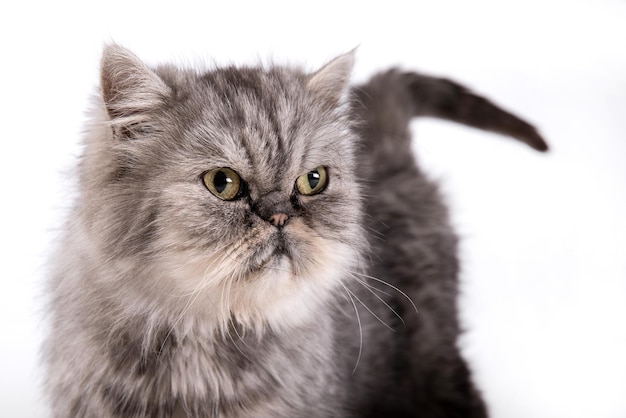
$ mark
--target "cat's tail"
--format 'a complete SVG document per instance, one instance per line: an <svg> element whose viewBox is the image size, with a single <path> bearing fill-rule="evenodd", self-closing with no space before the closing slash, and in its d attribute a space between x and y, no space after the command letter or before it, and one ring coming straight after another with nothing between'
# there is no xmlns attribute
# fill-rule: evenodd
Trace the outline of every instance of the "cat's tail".
<svg viewBox="0 0 626 418"><path fill-rule="evenodd" d="M354 106L364 124L363 128L367 131L365 140L381 140L373 137L385 133L393 136L408 137L408 124L414 116L428 116L440 118L512 137L539 151L548 151L548 145L533 126L483 97L474 93L465 87L451 80L427 76L412 72L406 72L394 69L375 76L367 83L353 89Z"/></svg>

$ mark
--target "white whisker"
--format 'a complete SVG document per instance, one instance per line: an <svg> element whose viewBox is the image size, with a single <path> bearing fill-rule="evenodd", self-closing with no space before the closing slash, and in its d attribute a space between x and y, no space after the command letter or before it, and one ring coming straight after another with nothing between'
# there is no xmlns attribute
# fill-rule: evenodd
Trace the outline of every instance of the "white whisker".
<svg viewBox="0 0 626 418"><path fill-rule="evenodd" d="M247 347L249 347L248 343L244 340L243 335L239 333L238 329L237 331L237 326L235 322L231 316L230 321L232 328L240 341ZM245 329L243 329L244 335L245 333Z"/></svg>
<svg viewBox="0 0 626 418"><path fill-rule="evenodd" d="M238 351L242 356L248 360L250 360L250 359L242 350L236 342L233 337L231 331L227 332L229 338L233 344L233 345ZM238 338L243 344L247 346L247 344L239 333L236 328L236 324L234 322L231 317L230 321L231 325L230 329L234 330L234 331L238 337Z"/></svg>
<svg viewBox="0 0 626 418"><path fill-rule="evenodd" d="M357 296L346 287L346 290L371 314L382 324L389 329L394 332L396 332L393 328L386 323L377 315Z"/></svg>
<svg viewBox="0 0 626 418"><path fill-rule="evenodd" d="M373 291L374 290L379 291L389 296L391 296L389 294L376 288L376 287L370 285L354 276L353 277L354 279L361 284L371 293L387 307L390 311L394 313L397 318L404 324L402 325L406 325L402 317L384 300Z"/></svg>
<svg viewBox="0 0 626 418"><path fill-rule="evenodd" d="M353 278L363 285L372 290L383 294L387 296L392 297L392 295L390 293L371 285L358 278L354 273L351 273Z"/></svg>
<svg viewBox="0 0 626 418"><path fill-rule="evenodd" d="M232 320L230 304L230 293L232 290L233 277L229 280L226 280L223 284L222 282L220 297L221 318L223 322L219 323L223 333L224 332L228 333L228 321Z"/></svg>
<svg viewBox="0 0 626 418"><path fill-rule="evenodd" d="M176 327L183 319L185 315L191 307L197 298L200 294L199 288L188 300L185 306L174 323L173 323L168 332L163 340L159 349L159 355L161 354L167 341L173 332Z"/></svg>
<svg viewBox="0 0 626 418"><path fill-rule="evenodd" d="M185 305L175 321L171 326L168 332L162 342L159 350L159 354L161 353L167 341L176 327L183 319L186 314L198 298L202 291L214 281L216 276L211 276L212 271L210 271L216 260L213 260L204 270L201 280L191 293L188 294L189 297Z"/></svg>
<svg viewBox="0 0 626 418"><path fill-rule="evenodd" d="M340 285L348 292L348 297L350 300L354 308L357 320L359 327L359 338L360 336L359 350L356 363L354 368L352 372L353 376L356 371L362 354L363 336L362 327L358 310L355 303L350 294L351 293L348 288L344 285Z"/></svg>
<svg viewBox="0 0 626 418"><path fill-rule="evenodd" d="M411 304L416 313L419 314L419 312L415 304L411 298L404 292L395 286L385 281L375 277L362 273L352 271L352 272L349 273L355 274L359 276L373 280L374 280L389 287L398 292L408 300Z"/></svg>

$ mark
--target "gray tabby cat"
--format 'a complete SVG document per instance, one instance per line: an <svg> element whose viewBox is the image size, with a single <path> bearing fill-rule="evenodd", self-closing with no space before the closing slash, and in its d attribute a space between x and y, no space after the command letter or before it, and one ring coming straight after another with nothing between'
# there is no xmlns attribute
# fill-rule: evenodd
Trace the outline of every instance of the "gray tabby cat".
<svg viewBox="0 0 626 418"><path fill-rule="evenodd" d="M457 348L457 240L436 186L417 168L411 149L408 124L413 116L433 115L512 136L541 151L547 147L533 127L451 81L393 70L379 75L363 86L350 89L348 83L354 54L341 55L313 74L286 67L221 68L203 73L167 66L151 69L130 52L114 44L104 50L101 68L101 100L88 130L78 173L79 195L58 252L49 288L51 330L43 349L47 372L46 386L54 417L486 417L486 409Z"/></svg>

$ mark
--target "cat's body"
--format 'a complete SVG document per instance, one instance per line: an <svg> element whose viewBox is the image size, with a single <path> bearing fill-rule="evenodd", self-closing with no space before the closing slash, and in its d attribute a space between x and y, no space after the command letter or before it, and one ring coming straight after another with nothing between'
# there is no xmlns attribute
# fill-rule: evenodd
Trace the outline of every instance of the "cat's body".
<svg viewBox="0 0 626 418"><path fill-rule="evenodd" d="M451 82L391 70L350 91L346 87L353 56L343 55L312 75L288 68L219 69L202 74L166 66L153 71L124 49L112 45L105 51L102 69L102 104L88 135L79 173L79 198L59 253L51 284L51 332L44 348L48 393L55 417L486 417L486 410L458 350L456 239L437 189L417 168L410 149L408 122L414 115L431 114L514 136L541 150L546 146L532 127Z"/></svg>

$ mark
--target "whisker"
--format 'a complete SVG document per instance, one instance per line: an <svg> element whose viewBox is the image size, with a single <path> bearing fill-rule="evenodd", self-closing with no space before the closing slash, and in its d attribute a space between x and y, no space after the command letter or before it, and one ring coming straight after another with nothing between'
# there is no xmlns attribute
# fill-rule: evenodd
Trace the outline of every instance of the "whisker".
<svg viewBox="0 0 626 418"><path fill-rule="evenodd" d="M377 230L372 227L368 226L366 226L367 229L377 236L377 238L384 242L386 241L385 239L386 235L383 233Z"/></svg>
<svg viewBox="0 0 626 418"><path fill-rule="evenodd" d="M227 332L227 334L233 345L241 355L245 358L250 361L250 359L242 350L235 341L233 337L231 332ZM243 341L239 335L238 332L236 332L240 340Z"/></svg>
<svg viewBox="0 0 626 418"><path fill-rule="evenodd" d="M202 279L190 294L188 299L180 314L171 326L168 332L162 342L159 351L159 355L161 354L167 341L170 337L177 325L181 322L188 311L198 298L202 290L215 280L214 278L209 276L211 267L215 264L215 260L207 266L204 271Z"/></svg>
<svg viewBox="0 0 626 418"><path fill-rule="evenodd" d="M247 347L249 348L249 347L248 343L244 340L243 335L239 333L238 329L237 331L237 326L235 322L231 316L230 321L232 328L240 341ZM245 335L245 328L244 330L243 329Z"/></svg>
<svg viewBox="0 0 626 418"><path fill-rule="evenodd" d="M345 289L371 314L382 324L389 329L394 332L396 332L393 328L386 323L377 315L357 296L347 288Z"/></svg>
<svg viewBox="0 0 626 418"><path fill-rule="evenodd" d="M357 320L359 327L359 335L360 341L359 346L359 350L356 363L352 373L354 375L357 369L362 353L363 338L362 325L360 319L359 313L355 303L350 294L351 293L348 288L344 285L342 283L342 286L347 292L349 298L354 308Z"/></svg>
<svg viewBox="0 0 626 418"><path fill-rule="evenodd" d="M248 346L244 339L243 338L239 333L237 330L237 326L232 317L232 315L229 319L230 325L229 330L227 333L229 338L233 344L233 345L238 351L242 356L248 360L251 360L250 359L242 350L239 346L234 339L230 330L234 331L238 338L244 345Z"/></svg>
<svg viewBox="0 0 626 418"><path fill-rule="evenodd" d="M232 284L233 280L231 279L222 284L221 288L220 301L221 315L221 319L227 321L224 323L220 323L223 332L227 332L228 321L232 320L231 310L230 305L230 293L232 290Z"/></svg>
<svg viewBox="0 0 626 418"><path fill-rule="evenodd" d="M350 273L354 275L352 277L360 283L372 290L383 294L390 297L392 296L391 294L383 290L369 284L360 279L355 275L352 273Z"/></svg>
<svg viewBox="0 0 626 418"><path fill-rule="evenodd" d="M345 292L333 292L329 295L334 303L336 303L335 307L345 316L350 316L351 312L347 308L346 304L342 302L344 301L349 304L350 300ZM338 290L340 289L335 289Z"/></svg>
<svg viewBox="0 0 626 418"><path fill-rule="evenodd" d="M419 314L419 312L415 304L409 296L404 292L395 286L385 281L375 277L362 273L352 271L349 273L355 274L359 276L373 280L374 280L389 287L398 292L408 300L411 304L416 313Z"/></svg>
<svg viewBox="0 0 626 418"><path fill-rule="evenodd" d="M165 337L159 349L159 357L162 353L164 348L167 341L171 335L178 324L182 321L184 317L200 294L200 290L198 289L193 296L189 298L185 306L174 323L173 323Z"/></svg>
<svg viewBox="0 0 626 418"><path fill-rule="evenodd" d="M353 277L354 279L361 284L371 293L387 307L390 311L394 313L397 318L401 321L403 325L406 325L402 317L384 300L373 291L374 290L380 291L381 292L389 296L391 296L389 294L376 288L376 287L370 285L354 276Z"/></svg>

